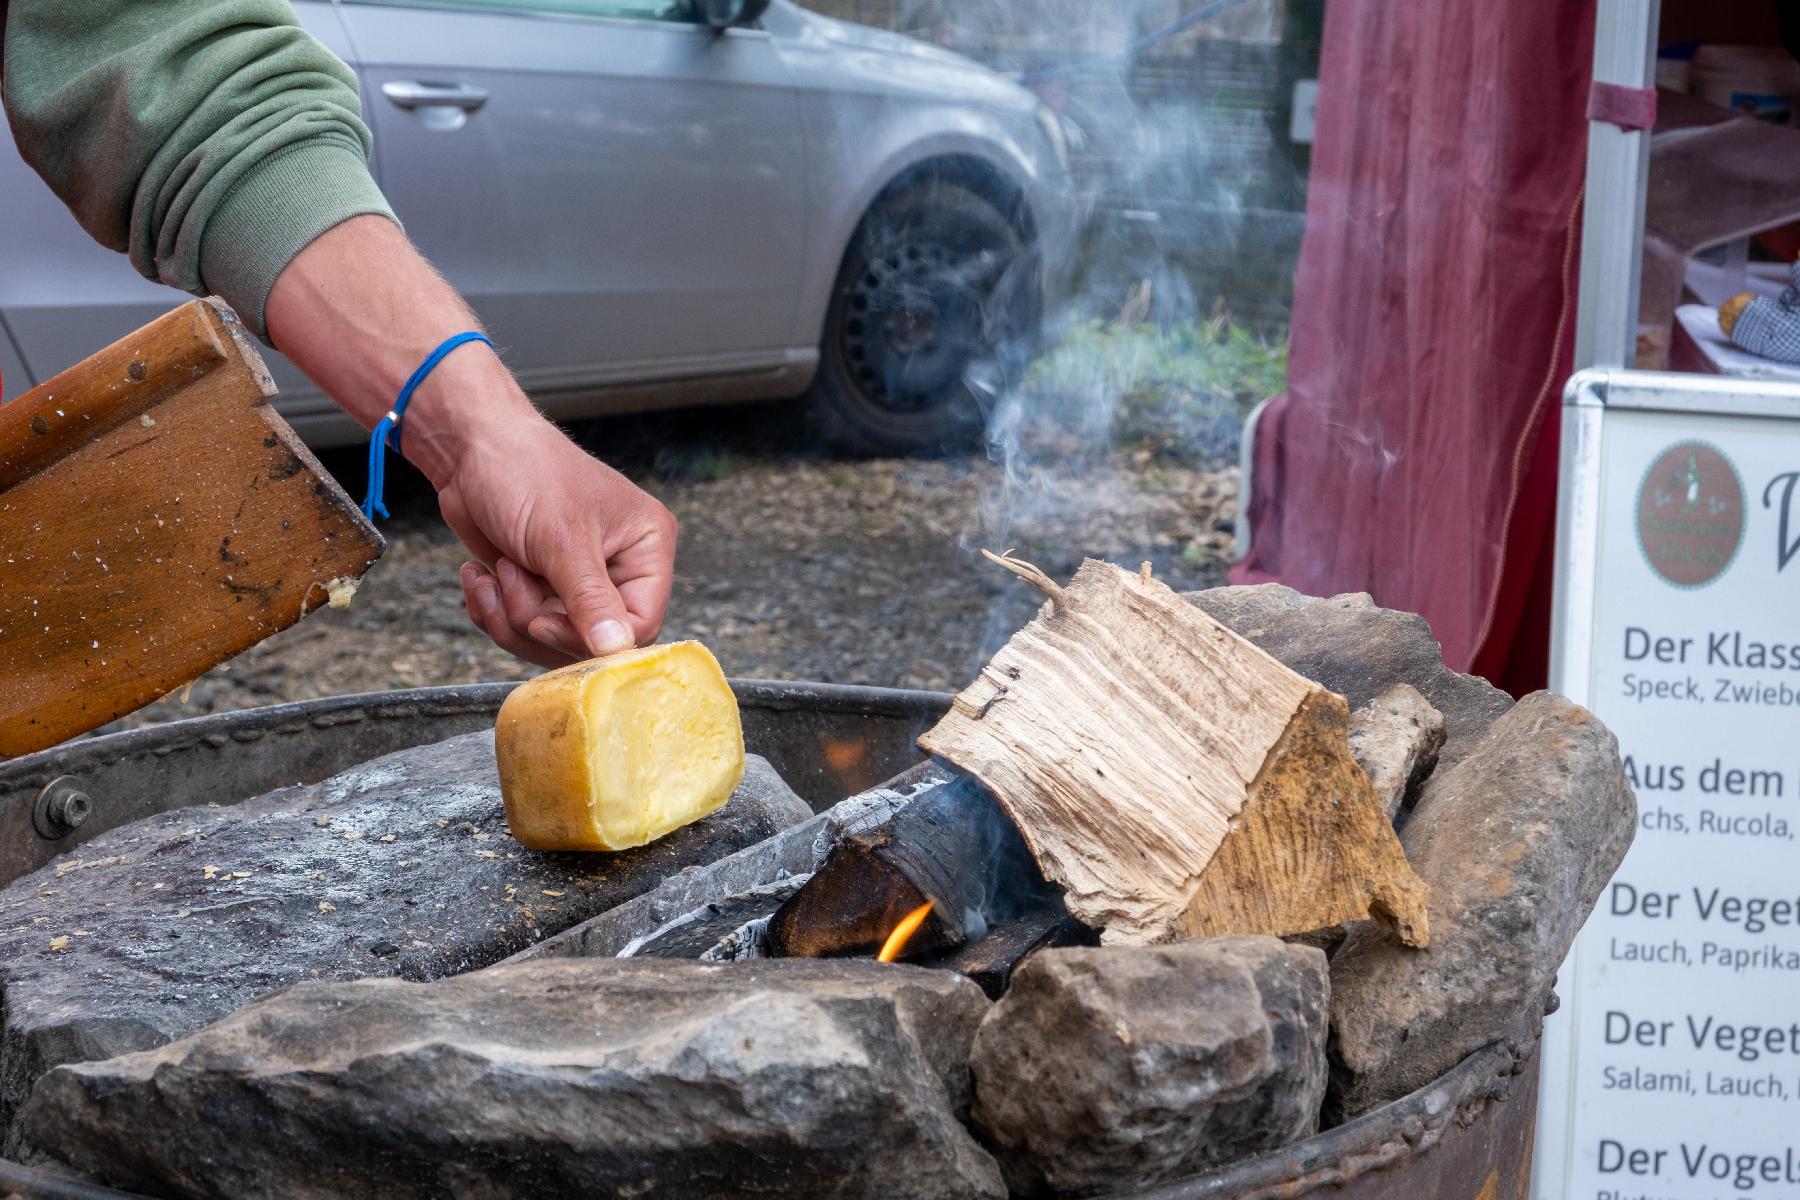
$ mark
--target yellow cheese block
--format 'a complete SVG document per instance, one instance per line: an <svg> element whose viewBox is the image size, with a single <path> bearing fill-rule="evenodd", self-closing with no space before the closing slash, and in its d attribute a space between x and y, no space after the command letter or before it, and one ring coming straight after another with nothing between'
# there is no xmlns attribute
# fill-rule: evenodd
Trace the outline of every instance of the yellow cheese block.
<svg viewBox="0 0 1800 1200"><path fill-rule="evenodd" d="M619 850L644 845L719 809L741 781L746 766L738 705L714 656L699 642L688 641L642 648L565 667L530 680L511 693L497 716L496 749L506 815L513 836L526 847L542 850Z"/></svg>

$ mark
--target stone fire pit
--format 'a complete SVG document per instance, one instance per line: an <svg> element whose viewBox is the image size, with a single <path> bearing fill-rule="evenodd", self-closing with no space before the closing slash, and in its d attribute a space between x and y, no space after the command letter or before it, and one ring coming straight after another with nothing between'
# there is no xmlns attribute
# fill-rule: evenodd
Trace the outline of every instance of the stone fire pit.
<svg viewBox="0 0 1800 1200"><path fill-rule="evenodd" d="M976 950L893 965L855 959L742 959L746 932L795 893L850 824L904 808L925 770L815 815L762 763L721 813L643 850L615 856L538 855L506 836L488 734L391 753L326 781L229 806L173 810L105 833L0 891L0 1112L8 1158L153 1196L669 1196L979 1197L1123 1194L1287 1147L1428 1085L1486 1046L1535 1031L1567 946L1630 842L1636 814L1611 735L1589 714L1548 693L1519 702L1443 666L1423 621L1348 596L1317 601L1273 587L1216 589L1189 599L1362 712L1360 762L1393 780L1402 845L1431 892L1431 949L1408 950L1370 922L1290 940L1235 936L1148 947L1085 946L1022 938L998 971L971 967ZM1384 756L1385 741L1440 717L1445 735L1434 755Z"/></svg>

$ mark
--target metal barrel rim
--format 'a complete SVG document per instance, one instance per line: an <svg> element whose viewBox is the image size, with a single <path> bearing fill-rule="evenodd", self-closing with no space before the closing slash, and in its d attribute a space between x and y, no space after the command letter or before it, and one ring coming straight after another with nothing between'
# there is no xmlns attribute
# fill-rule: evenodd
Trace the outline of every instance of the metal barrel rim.
<svg viewBox="0 0 1800 1200"><path fill-rule="evenodd" d="M1512 1036L1476 1051L1427 1086L1332 1129L1272 1152L1158 1186L1110 1195L1103 1200L1292 1200L1323 1193L1345 1198L1437 1194L1473 1195L1496 1175L1528 1172L1537 1080L1536 1049L1542 1010L1534 1004ZM192 757L200 766L191 772L200 789L217 785L218 767L272 749L286 753L323 741L341 755L356 753L374 735L383 753L489 725L513 683L491 683L343 696L205 716L77 741L0 763L0 836L21 818L28 823L37 791L53 779L73 775L87 788L93 778L141 778L157 765ZM757 721L766 738L797 730L801 758L827 735L886 738L861 770L877 774L898 760L920 757L911 740L948 707L951 696L936 692L762 680L733 680L746 720L746 738ZM0 1159L0 1186L27 1200L148 1200L62 1174ZM845 780L822 776L789 782L816 805ZM333 773L364 759L311 763L312 770ZM91 821L69 837L77 845ZM104 804L105 786L93 787Z"/></svg>

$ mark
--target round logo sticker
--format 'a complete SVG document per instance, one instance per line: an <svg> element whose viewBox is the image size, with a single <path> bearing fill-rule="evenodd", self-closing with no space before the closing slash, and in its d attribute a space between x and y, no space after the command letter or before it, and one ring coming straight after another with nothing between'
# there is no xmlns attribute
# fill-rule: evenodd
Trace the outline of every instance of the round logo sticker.
<svg viewBox="0 0 1800 1200"><path fill-rule="evenodd" d="M1649 467L1640 486L1637 508L1638 540L1647 563L1667 582L1681 588L1699 588L1715 580L1732 563L1742 539L1744 524L1744 498L1741 482L1732 463L1714 445L1692 440L1668 447Z"/></svg>

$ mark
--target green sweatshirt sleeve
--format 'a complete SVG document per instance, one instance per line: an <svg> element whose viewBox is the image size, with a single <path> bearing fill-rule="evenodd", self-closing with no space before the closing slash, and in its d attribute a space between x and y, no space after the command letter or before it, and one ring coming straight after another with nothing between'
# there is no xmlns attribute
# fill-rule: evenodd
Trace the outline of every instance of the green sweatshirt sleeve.
<svg viewBox="0 0 1800 1200"><path fill-rule="evenodd" d="M301 29L287 0L9 0L0 91L20 151L97 241L123 252L144 275L196 294L221 295L265 338L264 305L275 279L297 253L321 233L359 213L394 215L368 171L371 136L361 118L355 77L349 67Z"/></svg>

